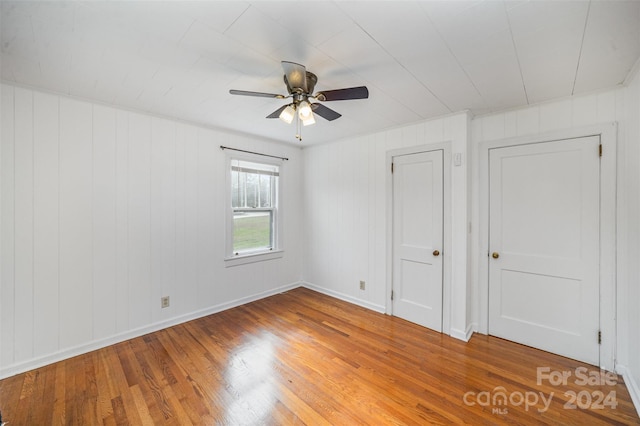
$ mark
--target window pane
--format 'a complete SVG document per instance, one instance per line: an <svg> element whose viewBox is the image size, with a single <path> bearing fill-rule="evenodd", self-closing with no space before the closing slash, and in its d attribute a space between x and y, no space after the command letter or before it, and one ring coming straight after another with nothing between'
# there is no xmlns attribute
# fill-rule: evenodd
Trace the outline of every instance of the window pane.
<svg viewBox="0 0 640 426"><path fill-rule="evenodd" d="M274 165L254 163L245 161L233 160L231 170L232 208L244 208L275 207L275 195L276 183L279 173L279 167Z"/></svg>
<svg viewBox="0 0 640 426"><path fill-rule="evenodd" d="M252 212L246 212L234 212L234 216L233 221L234 225L233 234L233 250L235 253L245 251L249 251L261 249L268 249L272 247L272 225L272 212L268 211Z"/></svg>

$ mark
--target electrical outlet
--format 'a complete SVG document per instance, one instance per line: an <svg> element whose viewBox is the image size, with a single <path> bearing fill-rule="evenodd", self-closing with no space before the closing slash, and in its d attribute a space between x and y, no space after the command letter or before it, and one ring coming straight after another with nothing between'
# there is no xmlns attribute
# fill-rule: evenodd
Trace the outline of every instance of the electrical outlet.
<svg viewBox="0 0 640 426"><path fill-rule="evenodd" d="M161 308L166 308L170 306L170 300L169 296L166 296L161 298Z"/></svg>
<svg viewBox="0 0 640 426"><path fill-rule="evenodd" d="M361 280L359 283L360 289L361 290L365 290L365 281Z"/></svg>

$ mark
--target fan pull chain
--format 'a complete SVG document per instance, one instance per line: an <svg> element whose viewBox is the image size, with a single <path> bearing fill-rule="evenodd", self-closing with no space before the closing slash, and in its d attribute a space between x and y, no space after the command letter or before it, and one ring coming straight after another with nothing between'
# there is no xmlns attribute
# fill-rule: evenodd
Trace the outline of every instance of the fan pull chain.
<svg viewBox="0 0 640 426"><path fill-rule="evenodd" d="M296 126L297 132L295 136L300 142L302 142L301 127L301 121L297 113L296 115Z"/></svg>

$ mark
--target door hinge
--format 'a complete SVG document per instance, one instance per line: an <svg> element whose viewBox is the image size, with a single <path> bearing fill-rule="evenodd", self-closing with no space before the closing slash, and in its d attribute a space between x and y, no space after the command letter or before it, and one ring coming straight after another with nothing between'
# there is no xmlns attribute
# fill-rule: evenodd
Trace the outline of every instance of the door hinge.
<svg viewBox="0 0 640 426"><path fill-rule="evenodd" d="M392 161L391 166L391 173L395 172L394 171L394 164Z"/></svg>
<svg viewBox="0 0 640 426"><path fill-rule="evenodd" d="M601 143L599 146L599 156L602 157L603 153L603 147Z"/></svg>
<svg viewBox="0 0 640 426"><path fill-rule="evenodd" d="M393 302L394 298L394 292L392 289L391 294L391 299Z"/></svg>
<svg viewBox="0 0 640 426"><path fill-rule="evenodd" d="M601 344L602 340L602 333L599 329L598 334L598 344Z"/></svg>

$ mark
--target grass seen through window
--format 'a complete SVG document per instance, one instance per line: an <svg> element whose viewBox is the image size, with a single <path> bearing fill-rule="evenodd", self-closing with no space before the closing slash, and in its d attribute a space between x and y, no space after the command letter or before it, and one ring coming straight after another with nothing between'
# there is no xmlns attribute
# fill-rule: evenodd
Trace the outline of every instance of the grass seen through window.
<svg viewBox="0 0 640 426"><path fill-rule="evenodd" d="M259 213L234 213L234 219L233 246L234 252L271 247L270 235L271 221L269 212Z"/></svg>

